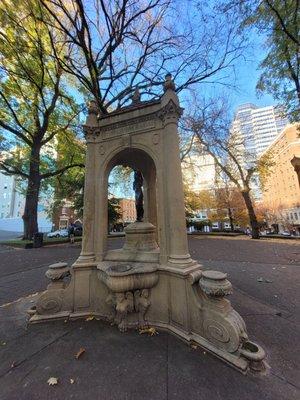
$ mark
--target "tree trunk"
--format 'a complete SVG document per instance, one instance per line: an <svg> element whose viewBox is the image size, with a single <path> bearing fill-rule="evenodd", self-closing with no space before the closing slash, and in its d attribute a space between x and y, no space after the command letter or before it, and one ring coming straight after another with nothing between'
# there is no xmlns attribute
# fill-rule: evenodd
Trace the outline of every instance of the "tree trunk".
<svg viewBox="0 0 300 400"><path fill-rule="evenodd" d="M232 212L231 207L228 207L228 215L230 223L230 228L233 233L234 230L233 216Z"/></svg>
<svg viewBox="0 0 300 400"><path fill-rule="evenodd" d="M26 194L25 207L23 216L24 230L23 239L32 240L34 235L34 234L38 232L38 220L37 216L38 210L38 202L40 186L40 147L38 144L34 144L31 150L30 161L29 175L27 189Z"/></svg>
<svg viewBox="0 0 300 400"><path fill-rule="evenodd" d="M259 233L259 228L258 223L250 195L250 191L248 190L244 190L246 191L242 191L242 195L247 209L251 227L252 229L252 239L258 239L260 238Z"/></svg>

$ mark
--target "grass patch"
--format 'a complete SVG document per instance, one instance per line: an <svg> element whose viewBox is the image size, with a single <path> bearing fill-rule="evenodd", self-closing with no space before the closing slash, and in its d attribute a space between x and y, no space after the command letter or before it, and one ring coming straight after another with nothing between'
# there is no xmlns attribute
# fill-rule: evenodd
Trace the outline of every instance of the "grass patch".
<svg viewBox="0 0 300 400"><path fill-rule="evenodd" d="M193 236L195 235L212 236L240 236L245 235L244 233L234 232L189 232L188 234Z"/></svg>
<svg viewBox="0 0 300 400"><path fill-rule="evenodd" d="M10 239L12 240L0 241L0 245L4 245L12 247L17 247L22 248L29 247L33 245L33 241L29 240L15 239ZM71 242L69 238L62 237L58 238L49 238L45 237L43 241L43 246L59 244L67 243ZM75 242L81 242L82 238L83 237L76 237L74 238Z"/></svg>

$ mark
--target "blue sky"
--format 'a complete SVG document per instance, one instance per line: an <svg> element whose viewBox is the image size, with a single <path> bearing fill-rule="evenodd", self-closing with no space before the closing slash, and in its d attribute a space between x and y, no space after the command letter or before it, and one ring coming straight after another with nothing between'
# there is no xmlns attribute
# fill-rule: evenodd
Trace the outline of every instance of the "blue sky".
<svg viewBox="0 0 300 400"><path fill-rule="evenodd" d="M249 38L249 47L244 52L245 60L239 60L235 66L235 78L232 83L235 83L237 90L229 89L231 106L233 111L241 104L250 102L262 107L276 104L276 102L272 96L268 94L265 94L258 96L256 92L256 85L261 73L259 66L260 62L264 59L266 52L264 46L264 42L265 38L253 31Z"/></svg>

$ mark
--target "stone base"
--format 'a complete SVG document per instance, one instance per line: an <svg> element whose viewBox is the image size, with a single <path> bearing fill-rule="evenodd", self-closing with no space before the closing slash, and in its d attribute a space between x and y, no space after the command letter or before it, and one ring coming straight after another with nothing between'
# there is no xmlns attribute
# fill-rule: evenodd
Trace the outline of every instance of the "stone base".
<svg viewBox="0 0 300 400"><path fill-rule="evenodd" d="M123 248L115 250L111 250L106 253L105 260L110 261L121 261L135 262L154 263L158 263L160 254L158 245L155 238L155 233L156 229L155 226L148 222L136 222L132 223L125 228L125 242Z"/></svg>
<svg viewBox="0 0 300 400"><path fill-rule="evenodd" d="M195 265L182 270L156 264L126 263L104 261L95 265L81 267L75 266L71 271L71 282L63 289L56 289L53 285L43 294L37 302L37 309L42 310L43 314L35 314L29 321L33 323L62 318L83 318L91 315L117 325L122 332L132 328L141 328L148 326L169 331L185 341L197 344L240 371L244 373L250 368L258 370L263 368L263 361L265 354L261 347L249 341L244 321L225 298L232 290L230 282L226 279L226 275L219 272L209 271L202 272L199 265ZM52 302L55 296L59 298L57 302ZM41 306L40 302L43 302L49 306ZM53 311L49 308L53 304Z"/></svg>

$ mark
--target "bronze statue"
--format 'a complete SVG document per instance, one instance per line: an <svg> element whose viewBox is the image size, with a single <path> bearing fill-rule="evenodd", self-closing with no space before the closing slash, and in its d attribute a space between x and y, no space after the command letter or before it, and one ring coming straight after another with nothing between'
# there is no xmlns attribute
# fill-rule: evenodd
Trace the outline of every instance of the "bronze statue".
<svg viewBox="0 0 300 400"><path fill-rule="evenodd" d="M136 207L137 221L142 223L144 214L143 201L143 188L142 190L143 182L143 178L142 173L138 171L134 171L134 179L133 188L135 192L135 205Z"/></svg>

